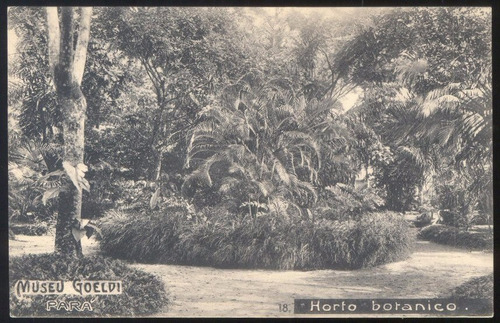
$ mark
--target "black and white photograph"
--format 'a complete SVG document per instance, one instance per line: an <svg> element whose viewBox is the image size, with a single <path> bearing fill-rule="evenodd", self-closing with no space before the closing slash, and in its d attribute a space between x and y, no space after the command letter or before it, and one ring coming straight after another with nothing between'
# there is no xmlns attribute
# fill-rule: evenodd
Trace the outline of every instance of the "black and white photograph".
<svg viewBox="0 0 500 323"><path fill-rule="evenodd" d="M362 318L493 317L493 173L492 8L487 6L381 7L293 7L92 6L71 7L11 6L7 8L7 62L8 194L9 308L11 317L234 318Z"/></svg>

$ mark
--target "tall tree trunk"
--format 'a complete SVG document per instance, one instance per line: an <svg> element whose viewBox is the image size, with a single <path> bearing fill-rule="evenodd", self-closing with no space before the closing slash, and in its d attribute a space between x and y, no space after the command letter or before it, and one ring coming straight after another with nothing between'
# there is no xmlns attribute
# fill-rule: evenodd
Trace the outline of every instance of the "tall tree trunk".
<svg viewBox="0 0 500 323"><path fill-rule="evenodd" d="M162 148L158 148L161 139L164 135L164 115L165 103L166 99L164 95L165 91L164 84L159 84L155 87L161 88L156 92L157 98L157 102L158 108L156 112L156 116L154 120L153 130L150 144L153 157L153 162L150 167L149 173L149 177L151 181L159 182L161 175L163 153L162 152ZM154 82L153 78L151 82Z"/></svg>
<svg viewBox="0 0 500 323"><path fill-rule="evenodd" d="M160 181L161 176L162 162L162 154L161 149L155 152L156 166L154 174L153 180L157 182Z"/></svg>
<svg viewBox="0 0 500 323"><path fill-rule="evenodd" d="M59 107L64 113L63 129L64 145L64 161L68 162L74 167L84 162L84 134L85 114L86 104L85 99L78 85L74 84L71 88L59 87L58 90ZM56 239L55 241L56 251L64 253L75 253L80 257L82 254L81 245L80 241L76 241L72 233L72 228L78 225L81 221L81 216L82 190L77 188L71 181L67 181L67 192L61 192L59 200L59 210L56 227Z"/></svg>
<svg viewBox="0 0 500 323"><path fill-rule="evenodd" d="M64 152L63 161L75 168L84 161L84 131L86 111L86 101L80 87L85 63L90 26L91 8L81 8L76 47L74 49L75 23L75 8L64 6L61 10L61 23L59 27L57 8L47 8L49 47L49 60L52 71L57 94L58 106L63 116L63 126ZM73 228L80 229L81 218L82 188L67 179L64 189L59 196L59 209L56 226L55 251L61 253L82 256L81 241L73 235Z"/></svg>
<svg viewBox="0 0 500 323"><path fill-rule="evenodd" d="M157 148L159 144L160 136L164 135L162 130L161 132L161 118L157 119L159 120L155 120L155 121L150 147L153 158L153 162L149 167L149 179L152 181L158 181L160 177L161 173L162 163L162 148Z"/></svg>

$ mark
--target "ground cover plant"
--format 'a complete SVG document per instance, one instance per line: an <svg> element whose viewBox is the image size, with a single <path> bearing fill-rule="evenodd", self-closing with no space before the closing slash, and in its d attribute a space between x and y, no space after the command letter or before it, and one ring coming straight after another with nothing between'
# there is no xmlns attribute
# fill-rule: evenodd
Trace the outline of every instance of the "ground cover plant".
<svg viewBox="0 0 500 323"><path fill-rule="evenodd" d="M11 315L16 317L37 316L105 316L118 315L122 316L145 315L155 313L168 303L163 282L153 275L131 268L121 261L101 256L91 256L80 258L65 257L55 253L49 254L29 255L11 258L9 267L10 283L10 305ZM85 296L63 295L47 295L25 296L25 299L18 299L14 293L14 284L19 280L58 280L71 281L75 279L88 280L123 280L123 293L119 295L96 295ZM93 311L67 311L63 309L47 311L46 304L48 300L66 301L90 301Z"/></svg>
<svg viewBox="0 0 500 323"><path fill-rule="evenodd" d="M452 293L452 297L460 299L493 299L493 279L493 275L486 275L484 276L476 277L467 281L454 289Z"/></svg>
<svg viewBox="0 0 500 323"><path fill-rule="evenodd" d="M438 224L422 228L417 236L421 239L443 244L464 248L478 250L493 249L493 239L491 233L485 232L474 232L464 231L454 227Z"/></svg>
<svg viewBox="0 0 500 323"><path fill-rule="evenodd" d="M479 306L475 306L478 313L492 313L494 304L493 302L494 294L494 278L493 274L481 276L472 278L454 288L449 292L440 296L440 297L445 298L464 301L479 300L487 300Z"/></svg>
<svg viewBox="0 0 500 323"><path fill-rule="evenodd" d="M403 259L409 255L414 239L413 232L402 218L392 213L369 213L359 220L338 221L320 220L314 222L301 220L293 221L285 218L265 217L239 219L225 214L208 218L187 219L182 213L163 214L158 212L145 216L118 213L103 219L101 224L103 236L100 242L101 249L106 255L139 262L213 266L227 268L301 269L305 270L333 268L338 269L353 269L369 267Z"/></svg>
<svg viewBox="0 0 500 323"><path fill-rule="evenodd" d="M16 223L10 225L10 230L11 228L13 234L30 235L34 235L38 236L43 235L48 233L50 229L49 224L45 223Z"/></svg>

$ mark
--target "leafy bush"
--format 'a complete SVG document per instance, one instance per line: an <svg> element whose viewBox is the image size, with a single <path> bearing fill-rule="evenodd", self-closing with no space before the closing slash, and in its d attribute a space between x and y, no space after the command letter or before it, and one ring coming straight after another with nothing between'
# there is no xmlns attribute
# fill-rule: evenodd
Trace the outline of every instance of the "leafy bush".
<svg viewBox="0 0 500 323"><path fill-rule="evenodd" d="M10 226L10 230L11 228L13 234L27 235L31 235L40 236L45 234L49 231L49 227L50 228L48 223L36 223L32 224L26 223L20 223L18 224L11 224Z"/></svg>
<svg viewBox="0 0 500 323"><path fill-rule="evenodd" d="M484 276L477 277L470 280L455 288L452 293L452 297L459 299L493 299L493 275L486 275Z"/></svg>
<svg viewBox="0 0 500 323"><path fill-rule="evenodd" d="M472 179L464 172L460 175L455 171L450 170L442 174L444 181L436 186L437 199L436 203L441 212L441 216L443 220L443 224L453 226L457 228L463 228L467 231L471 225L474 218L474 214L473 212L477 204L478 194L473 190L471 185Z"/></svg>
<svg viewBox="0 0 500 323"><path fill-rule="evenodd" d="M149 201L151 197L155 191L155 183L144 180L119 180L120 187L119 189L121 197L117 199L115 205L119 208L134 210L134 211L141 212L149 209Z"/></svg>
<svg viewBox="0 0 500 323"><path fill-rule="evenodd" d="M419 212L420 213L413 222L413 223L417 228L421 228L432 224L436 224L440 220L440 216L439 211L435 209L428 205L423 205L418 208L417 212Z"/></svg>
<svg viewBox="0 0 500 323"><path fill-rule="evenodd" d="M493 245L492 236L485 232L472 232L462 231L454 227L444 225L436 224L421 229L418 236L422 239L442 244L471 249L481 250L488 249L492 249Z"/></svg>
<svg viewBox="0 0 500 323"><path fill-rule="evenodd" d="M92 256L79 259L66 257L56 254L41 254L39 255L29 255L11 258L9 270L10 278L10 307L12 316L45 316L49 315L88 316L107 316L118 315L122 316L143 315L154 313L168 303L163 282L153 275L127 267L123 262L100 256ZM44 295L28 296L21 300L15 296L13 287L17 280L25 279L42 280L57 280L72 281L76 279L87 280L121 280L124 286L122 295L93 295L77 297L73 295ZM55 299L59 301L89 301L93 299L92 305L93 311L46 311L46 302Z"/></svg>
<svg viewBox="0 0 500 323"><path fill-rule="evenodd" d="M374 189L369 187L359 188L351 187L344 184L338 183L334 186L326 187L324 191L320 194L321 199L313 212L317 213L317 217L332 220L344 220L352 218L357 218L366 213L375 211L382 206L384 202Z"/></svg>
<svg viewBox="0 0 500 323"><path fill-rule="evenodd" d="M395 214L374 213L365 215L358 221L351 220L342 222L325 220L315 222L298 220L292 221L285 217L267 216L254 217L213 212L203 212L196 216L175 212L163 214L157 212L147 216L137 216L114 212L103 219L101 226L103 236L100 245L103 252L112 256L140 262L212 266L226 268L313 269L328 268L351 269L369 267L405 258L409 254L414 238L413 233L404 220Z"/></svg>
<svg viewBox="0 0 500 323"><path fill-rule="evenodd" d="M425 212L427 213L422 213L416 217L415 221L413 221L413 224L416 226L414 227L421 228L430 225L432 222L432 215L433 214Z"/></svg>
<svg viewBox="0 0 500 323"><path fill-rule="evenodd" d="M384 157L376 162L377 169L375 173L375 182L377 187L386 191L386 199L385 204L388 209L401 212L410 210L412 206L416 203L416 194L418 185L422 182L424 174L424 165L420 164L414 156L418 154L418 150L414 147L400 147L384 153Z"/></svg>
<svg viewBox="0 0 500 323"><path fill-rule="evenodd" d="M86 174L86 178L88 178L91 188L89 192L84 191L82 206L82 217L91 219L94 218L99 218L103 216L105 212L113 208L117 199L122 195L122 190L121 182L118 178L114 177L114 171L108 163L102 162L92 165L90 165L89 170Z"/></svg>
<svg viewBox="0 0 500 323"><path fill-rule="evenodd" d="M493 220L492 213L475 212L471 222L472 225L490 225L490 227L493 223ZM493 193L491 196L492 199L493 195Z"/></svg>
<svg viewBox="0 0 500 323"><path fill-rule="evenodd" d="M157 209L163 211L171 211L174 209L182 210L184 212L190 212L189 209L193 207L188 201L175 192L175 182L170 180L164 182L159 185L155 181L141 180L121 180L117 182L119 187L117 189L120 196L112 201L116 209L139 213L148 212L152 209ZM107 210L105 213L112 210Z"/></svg>
<svg viewBox="0 0 500 323"><path fill-rule="evenodd" d="M43 196L44 193L60 186L59 180L54 176L50 176L45 159L50 154L55 154L57 148L52 145L44 144L40 142L27 140L20 143L17 147L9 146L9 162L8 166L9 176L9 219L22 222L48 221L53 219L57 204L50 201L44 201Z"/></svg>

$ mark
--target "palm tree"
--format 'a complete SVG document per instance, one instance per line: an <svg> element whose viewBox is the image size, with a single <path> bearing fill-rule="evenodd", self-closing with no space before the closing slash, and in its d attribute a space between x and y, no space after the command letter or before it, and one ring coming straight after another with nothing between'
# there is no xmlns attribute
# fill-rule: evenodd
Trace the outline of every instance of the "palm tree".
<svg viewBox="0 0 500 323"><path fill-rule="evenodd" d="M183 191L187 193L198 185L205 185L236 198L236 189L244 187L244 195L237 198L237 204L248 206L248 213L254 216L258 213L258 208L251 205L265 204L264 210L273 205L286 205L285 209L291 207L297 209L300 215L311 215L308 210L317 199L317 195L315 186L318 182L318 173L322 166L323 139L328 138L334 141L338 136L337 130L328 119L321 117L330 112L335 105L332 101L306 103L304 97L296 95L290 90L284 90L271 82L255 90L246 84L232 89L217 106L205 109L202 114L203 121L191 132L186 162L186 166L195 169L183 184ZM219 177L213 178L216 172Z"/></svg>
<svg viewBox="0 0 500 323"><path fill-rule="evenodd" d="M487 197L492 194L492 156L491 152L492 140L492 120L491 116L492 108L492 97L491 84L479 81L475 84L453 83L441 88L429 92L424 99L419 97L413 119L406 119L407 126L401 125L401 128L396 125L391 129L406 129L401 132L394 131L396 135L408 138L408 134L412 134L416 140L416 146L411 149L405 148L405 152L430 175L434 173L436 164L447 155L452 156L450 160L463 178L468 177L474 178L468 188L473 193L466 195L475 200L480 197L480 202L485 213L491 214L492 206ZM426 178L432 179L431 175Z"/></svg>
<svg viewBox="0 0 500 323"><path fill-rule="evenodd" d="M365 166L369 163L378 170L376 177L377 186L384 188L387 194L386 199L386 207L401 211L407 210L418 192L420 203L423 199L423 188L425 183L432 178L435 168L437 147L428 137L424 136L426 132L424 121L425 117L421 112L422 98L398 83L391 83L384 87L385 92L373 91L374 98L367 94L363 103L352 111L349 116L352 123L358 124L354 130L358 138L364 139L356 144L358 157ZM364 127L369 127L365 131Z"/></svg>
<svg viewBox="0 0 500 323"><path fill-rule="evenodd" d="M493 213L492 166L492 89L489 77L482 75L475 81L468 84L453 83L443 88L432 91L428 94L424 105L428 132L428 137L434 137L443 148L453 156L454 168L458 170L461 178L471 178L467 188L472 205L477 205L483 214L491 223L491 217Z"/></svg>

